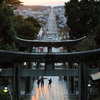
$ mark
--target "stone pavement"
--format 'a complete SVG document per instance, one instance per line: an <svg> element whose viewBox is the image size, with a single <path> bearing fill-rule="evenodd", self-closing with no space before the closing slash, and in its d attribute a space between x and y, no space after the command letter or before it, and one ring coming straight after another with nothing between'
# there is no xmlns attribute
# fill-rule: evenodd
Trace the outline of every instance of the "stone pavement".
<svg viewBox="0 0 100 100"><path fill-rule="evenodd" d="M24 100L78 100L75 95L71 94L68 93L66 82L63 80L59 80L59 77L58 77L47 76L43 78L49 78L47 79L44 79L44 87L39 86L38 88L37 84L37 80L35 80L35 82L33 84L33 89L31 94L26 96L26 98L21 99ZM51 87L48 87L48 80L49 79L51 78L52 78L52 82Z"/></svg>

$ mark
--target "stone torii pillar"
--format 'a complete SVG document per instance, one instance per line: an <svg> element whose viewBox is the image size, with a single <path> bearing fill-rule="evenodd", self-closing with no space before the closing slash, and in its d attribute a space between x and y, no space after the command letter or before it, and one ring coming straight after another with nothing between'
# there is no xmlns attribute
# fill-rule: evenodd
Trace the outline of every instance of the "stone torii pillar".
<svg viewBox="0 0 100 100"><path fill-rule="evenodd" d="M50 59L46 58L44 58L49 60L45 62L45 70L50 70L54 69L54 62L48 61L52 59L53 58ZM52 51L52 47L48 47L48 53L51 53Z"/></svg>
<svg viewBox="0 0 100 100"><path fill-rule="evenodd" d="M87 76L86 73L87 75L86 71L86 67L85 63L81 62L80 64L79 62L79 68L78 66L79 72L79 100L87 100L86 95L87 89L86 82L87 78L85 77Z"/></svg>
<svg viewBox="0 0 100 100"><path fill-rule="evenodd" d="M28 77L27 75L26 82L25 91L25 95L26 93L30 93L32 89L32 77ZM27 69L32 69L32 62L28 62L28 64L27 67L28 65ZM34 47L30 47L29 50L29 52L32 52L32 48Z"/></svg>
<svg viewBox="0 0 100 100"><path fill-rule="evenodd" d="M48 53L51 53L52 51L52 47L48 47Z"/></svg>
<svg viewBox="0 0 100 100"><path fill-rule="evenodd" d="M15 63L14 67L13 68L13 100L20 100L20 73L21 75L20 70L21 70L20 67L20 63Z"/></svg>
<svg viewBox="0 0 100 100"><path fill-rule="evenodd" d="M69 91L69 93L74 93L74 77L72 76L70 76L68 77L69 81L68 79L69 83L69 87L68 85ZM72 62L68 62L68 66L70 67L67 68L73 68L73 66Z"/></svg>
<svg viewBox="0 0 100 100"><path fill-rule="evenodd" d="M68 84L68 92L70 93L74 93L74 77L73 76L69 76L67 77L68 81L67 80ZM73 68L73 62L69 61L71 62L68 62L68 68ZM67 51L67 52L71 52L72 51L70 47L68 46L66 47Z"/></svg>

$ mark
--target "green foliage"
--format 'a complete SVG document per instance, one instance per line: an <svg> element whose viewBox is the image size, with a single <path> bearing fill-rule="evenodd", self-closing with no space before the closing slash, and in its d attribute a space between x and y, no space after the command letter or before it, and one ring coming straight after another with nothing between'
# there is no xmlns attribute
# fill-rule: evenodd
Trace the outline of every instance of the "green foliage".
<svg viewBox="0 0 100 100"><path fill-rule="evenodd" d="M36 39L37 37L37 35L39 31L39 26L38 22L34 19L30 17L26 19L23 18L23 16L19 15L18 16L14 16L13 19L14 27L17 33L17 36L21 38L28 39Z"/></svg>
<svg viewBox="0 0 100 100"><path fill-rule="evenodd" d="M13 10L10 6L6 5L4 6L3 6L2 10L3 8L3 13L8 17L10 17L14 15L14 11Z"/></svg>
<svg viewBox="0 0 100 100"><path fill-rule="evenodd" d="M14 9L17 9L18 6L21 5L22 2L18 0L0 0L0 7L7 5L8 5Z"/></svg>
<svg viewBox="0 0 100 100"><path fill-rule="evenodd" d="M99 0L98 2L93 2L89 1L84 3L85 2L81 2L75 1L77 2L71 2L65 3L65 15L67 18L67 24L70 28L71 29L70 32L71 38L76 37L78 38L83 36L89 34L93 33L95 31L95 27L97 26L100 21L99 18L100 20L100 4Z"/></svg>
<svg viewBox="0 0 100 100"><path fill-rule="evenodd" d="M0 31L1 31L5 24L6 22L7 24L7 19L3 12L3 9L0 8Z"/></svg>
<svg viewBox="0 0 100 100"><path fill-rule="evenodd" d="M98 46L99 45L100 47L100 24L97 25L99 26L97 26L95 31L96 35L95 40Z"/></svg>
<svg viewBox="0 0 100 100"><path fill-rule="evenodd" d="M85 51L92 50L96 48L96 44L94 40L87 38L86 37L78 47L76 47L76 51Z"/></svg>
<svg viewBox="0 0 100 100"><path fill-rule="evenodd" d="M15 50L16 51L17 50L16 46L14 42L16 33L13 27L12 21L12 17L14 14L13 10L10 6L6 5L5 5L1 7L0 10L0 24L1 22L0 27L0 49L9 50Z"/></svg>
<svg viewBox="0 0 100 100"><path fill-rule="evenodd" d="M35 19L35 18L28 16L30 17L28 17L24 20L30 21L33 25L33 26L37 28L41 28L40 24L39 24L38 20Z"/></svg>
<svg viewBox="0 0 100 100"><path fill-rule="evenodd" d="M18 4L23 3L19 0L3 0L4 2L2 3L6 5L9 4L13 6L20 5Z"/></svg>
<svg viewBox="0 0 100 100"><path fill-rule="evenodd" d="M4 24L4 25L1 31L1 35L4 39L4 42L9 42L7 43L12 42L14 37L15 33L14 29L13 28L12 21L12 17L14 14L12 9L7 5L3 7L3 10L6 21L2 23ZM7 16L7 17L6 18L6 16ZM11 40L12 40L12 41L11 41Z"/></svg>

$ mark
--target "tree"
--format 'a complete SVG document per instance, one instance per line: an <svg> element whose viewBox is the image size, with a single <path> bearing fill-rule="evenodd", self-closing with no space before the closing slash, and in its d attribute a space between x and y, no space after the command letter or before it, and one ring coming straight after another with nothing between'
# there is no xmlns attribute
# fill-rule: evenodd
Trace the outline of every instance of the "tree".
<svg viewBox="0 0 100 100"><path fill-rule="evenodd" d="M35 27L40 29L41 28L41 24L40 26L39 21L34 18L30 16L28 17L24 20L30 21L33 25Z"/></svg>
<svg viewBox="0 0 100 100"><path fill-rule="evenodd" d="M0 31L1 31L7 21L7 19L3 12L3 10L4 9L0 8Z"/></svg>
<svg viewBox="0 0 100 100"><path fill-rule="evenodd" d="M13 27L12 21L12 17L14 14L13 9L8 5L3 5L3 2L1 2L0 11L0 24L1 22L0 29L0 49L9 50L15 50L16 49L17 50L15 45L15 41L14 43L16 33Z"/></svg>
<svg viewBox="0 0 100 100"><path fill-rule="evenodd" d="M92 50L96 48L96 44L94 40L93 39L85 38L79 46L75 48L77 52L78 51L85 51Z"/></svg>
<svg viewBox="0 0 100 100"><path fill-rule="evenodd" d="M82 37L82 36L90 34L94 32L96 27L100 22L99 18L100 20L100 2L98 1L99 2L88 1L87 0L85 1L87 2L83 1L78 2L80 1L71 2L71 1L67 3L65 3L65 15L67 18L67 24L70 28L71 29L69 33L71 36L71 38L75 38L73 37L77 38Z"/></svg>
<svg viewBox="0 0 100 100"><path fill-rule="evenodd" d="M4 5L5 5L9 4L13 6L16 5L20 5L18 4L23 3L19 0L2 0Z"/></svg>
<svg viewBox="0 0 100 100"><path fill-rule="evenodd" d="M95 40L98 46L100 46L100 24L97 25L99 26L97 26L95 31L96 35Z"/></svg>
<svg viewBox="0 0 100 100"><path fill-rule="evenodd" d="M14 16L13 19L14 27L17 33L17 36L21 38L28 39L36 39L37 37L38 31L39 33L39 28L37 28L37 25L39 24L35 23L34 23L33 19L32 21L28 19L24 19L23 16L19 15L16 16ZM35 24L35 25L34 26L34 24Z"/></svg>
<svg viewBox="0 0 100 100"><path fill-rule="evenodd" d="M22 2L18 0L0 0L0 4L1 4L3 5L1 6L8 5L14 9L17 9L18 6L21 5Z"/></svg>

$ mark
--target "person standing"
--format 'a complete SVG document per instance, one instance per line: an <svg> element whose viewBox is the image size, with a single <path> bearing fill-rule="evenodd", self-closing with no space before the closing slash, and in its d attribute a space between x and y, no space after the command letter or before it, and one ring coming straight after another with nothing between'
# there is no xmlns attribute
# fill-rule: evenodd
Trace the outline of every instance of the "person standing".
<svg viewBox="0 0 100 100"><path fill-rule="evenodd" d="M48 86L49 87L51 87L52 79L51 78L47 81L49 81Z"/></svg>
<svg viewBox="0 0 100 100"><path fill-rule="evenodd" d="M44 78L42 76L40 82L41 80L41 87L45 86L44 85Z"/></svg>
<svg viewBox="0 0 100 100"><path fill-rule="evenodd" d="M38 78L37 83L37 84L39 88L40 81Z"/></svg>

